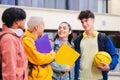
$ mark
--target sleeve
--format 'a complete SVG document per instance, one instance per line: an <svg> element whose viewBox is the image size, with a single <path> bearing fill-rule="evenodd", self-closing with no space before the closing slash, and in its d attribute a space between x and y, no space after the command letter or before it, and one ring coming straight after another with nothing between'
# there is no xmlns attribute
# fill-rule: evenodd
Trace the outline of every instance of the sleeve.
<svg viewBox="0 0 120 80"><path fill-rule="evenodd" d="M51 68L52 66L53 71L58 72L65 72L66 70L66 65L59 64L54 61L54 62L51 63ZM53 50L55 46L56 47L54 42L51 43L52 48ZM56 51L55 49L54 51Z"/></svg>
<svg viewBox="0 0 120 80"><path fill-rule="evenodd" d="M51 64L53 71L58 72L65 72L66 70L66 65L58 64L54 61L54 62L51 63Z"/></svg>
<svg viewBox="0 0 120 80"><path fill-rule="evenodd" d="M106 38L106 45L105 43L106 50L111 56L112 57L112 61L109 66L110 66L110 70L116 69L115 68L118 63L118 53L117 55L116 50L112 42L108 36L104 37Z"/></svg>
<svg viewBox="0 0 120 80"><path fill-rule="evenodd" d="M74 75L74 80L78 80L79 75L80 63L80 57L76 60L75 65L75 75L74 73L75 77ZM74 47L77 52L80 53L80 42L82 38L82 37L81 35L79 39L78 37L75 41L74 39Z"/></svg>
<svg viewBox="0 0 120 80"><path fill-rule="evenodd" d="M16 80L16 63L17 65L16 60L16 54L17 50L16 52L16 46L14 42L15 42L14 38L11 36L6 36L5 34L4 38L1 39L1 45L2 59L2 77L3 79L1 80Z"/></svg>
<svg viewBox="0 0 120 80"><path fill-rule="evenodd" d="M32 63L36 65L40 65L47 64L53 61L55 57L55 53L53 52L48 53L44 54L37 51L35 45L34 46L34 41L28 38L23 38L22 42L23 42L24 47L28 60Z"/></svg>

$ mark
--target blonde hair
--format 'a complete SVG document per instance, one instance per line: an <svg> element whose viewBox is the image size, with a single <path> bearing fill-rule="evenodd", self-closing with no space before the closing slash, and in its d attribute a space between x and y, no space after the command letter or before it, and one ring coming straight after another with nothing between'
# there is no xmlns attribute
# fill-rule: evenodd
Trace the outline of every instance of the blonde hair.
<svg viewBox="0 0 120 80"><path fill-rule="evenodd" d="M31 16L27 23L28 29L31 31L33 31L34 27L40 25L42 22L43 24L43 18L41 17L35 16Z"/></svg>

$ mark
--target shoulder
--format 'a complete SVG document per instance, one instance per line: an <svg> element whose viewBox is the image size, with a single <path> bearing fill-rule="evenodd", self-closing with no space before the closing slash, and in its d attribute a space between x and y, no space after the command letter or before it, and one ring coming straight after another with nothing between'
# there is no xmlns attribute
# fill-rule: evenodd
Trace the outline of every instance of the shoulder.
<svg viewBox="0 0 120 80"><path fill-rule="evenodd" d="M1 40L6 41L12 41L16 40L17 35L16 37L14 34L8 33L4 33L0 35L1 36Z"/></svg>
<svg viewBox="0 0 120 80"><path fill-rule="evenodd" d="M23 37L22 40L23 45L34 45L34 40L30 37L26 36L28 37Z"/></svg>
<svg viewBox="0 0 120 80"><path fill-rule="evenodd" d="M83 35L80 35L80 36L76 38L73 42L75 44L80 43L80 42L83 37Z"/></svg>
<svg viewBox="0 0 120 80"><path fill-rule="evenodd" d="M109 41L110 40L109 36L104 33L99 32L98 36L98 40L102 40Z"/></svg>
<svg viewBox="0 0 120 80"><path fill-rule="evenodd" d="M23 36L22 40L25 41L33 41L35 40L30 37L28 36Z"/></svg>

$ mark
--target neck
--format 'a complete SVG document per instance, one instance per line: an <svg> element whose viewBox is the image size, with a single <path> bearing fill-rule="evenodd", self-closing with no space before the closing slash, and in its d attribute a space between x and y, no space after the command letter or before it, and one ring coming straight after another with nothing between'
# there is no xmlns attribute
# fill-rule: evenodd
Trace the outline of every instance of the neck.
<svg viewBox="0 0 120 80"><path fill-rule="evenodd" d="M38 34L37 33L33 31L32 34L37 38L38 38Z"/></svg>
<svg viewBox="0 0 120 80"><path fill-rule="evenodd" d="M66 43L67 41L67 39L65 38L59 38L60 42L60 44Z"/></svg>
<svg viewBox="0 0 120 80"><path fill-rule="evenodd" d="M91 36L94 31L94 28L91 29L87 31L84 32L89 36Z"/></svg>
<svg viewBox="0 0 120 80"><path fill-rule="evenodd" d="M67 38L60 38L61 41L67 41L69 39Z"/></svg>

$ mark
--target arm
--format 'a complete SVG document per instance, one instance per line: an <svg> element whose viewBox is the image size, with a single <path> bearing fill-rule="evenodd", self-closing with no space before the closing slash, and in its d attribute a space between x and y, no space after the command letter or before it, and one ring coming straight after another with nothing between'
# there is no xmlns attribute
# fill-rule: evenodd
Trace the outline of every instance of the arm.
<svg viewBox="0 0 120 80"><path fill-rule="evenodd" d="M13 36L12 36L9 34L8 34L4 36L5 37L1 39L1 45L2 59L2 76L3 80L16 80L16 68L17 70L16 66L17 62L16 64L16 54L17 50L16 52L16 46L14 42L15 41Z"/></svg>
<svg viewBox="0 0 120 80"><path fill-rule="evenodd" d="M80 57L76 60L75 65L75 73L74 80L78 80L80 67ZM80 53L80 42L82 38L81 36L80 38L77 38L74 42L75 47L74 45L74 47L76 51Z"/></svg>
<svg viewBox="0 0 120 80"><path fill-rule="evenodd" d="M66 65L57 64L55 61L51 63L52 69L57 72L65 72L66 70Z"/></svg>
<svg viewBox="0 0 120 80"><path fill-rule="evenodd" d="M106 50L111 56L112 57L112 61L109 66L110 68L110 70L116 69L115 68L118 63L118 53L117 55L116 50L112 42L108 36L106 36L106 45L105 43Z"/></svg>
<svg viewBox="0 0 120 80"><path fill-rule="evenodd" d="M53 61L55 57L55 53L53 52L47 53L49 54L44 54L37 51L35 45L34 44L34 40L32 40L29 38L25 37L25 39L24 37L22 41L24 46L24 47L28 60L32 63L36 65L40 65L47 64Z"/></svg>
<svg viewBox="0 0 120 80"><path fill-rule="evenodd" d="M52 69L56 72L69 72L71 70L72 66L60 64L57 64L55 61L51 63Z"/></svg>
<svg viewBox="0 0 120 80"><path fill-rule="evenodd" d="M110 65L107 64L103 62L101 63L105 66L99 66L97 67L103 71L107 71L115 69L115 68L118 63L118 56L116 52L115 48L112 42L108 36L105 36L105 49L104 50L110 54L112 59L112 63L111 61Z"/></svg>

